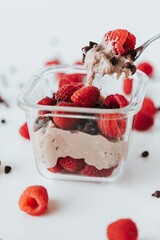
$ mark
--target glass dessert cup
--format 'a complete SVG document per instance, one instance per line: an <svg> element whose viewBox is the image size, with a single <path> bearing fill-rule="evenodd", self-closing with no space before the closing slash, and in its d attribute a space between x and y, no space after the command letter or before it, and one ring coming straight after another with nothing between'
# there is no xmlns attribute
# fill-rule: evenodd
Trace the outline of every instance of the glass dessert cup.
<svg viewBox="0 0 160 240"><path fill-rule="evenodd" d="M40 105L36 103L46 97L52 97L59 87L59 83L62 76L70 76L84 82L86 81L86 72L83 66L76 65L72 66L66 65L47 67L34 74L30 80L19 94L17 102L19 107L25 111L37 167L40 174L49 179L58 179L65 180L97 182L110 182L115 180L123 174L129 146L129 142L133 119L134 115L138 112L141 107L145 94L148 79L146 75L139 70L132 76L133 82L132 93L127 98L130 104L125 107L114 109L99 108L99 106L92 108ZM108 75L101 77L97 75L92 84L99 88L104 96L117 93L124 95L122 86L123 79L118 80ZM73 123L71 129L57 127L54 121L56 118Z"/></svg>

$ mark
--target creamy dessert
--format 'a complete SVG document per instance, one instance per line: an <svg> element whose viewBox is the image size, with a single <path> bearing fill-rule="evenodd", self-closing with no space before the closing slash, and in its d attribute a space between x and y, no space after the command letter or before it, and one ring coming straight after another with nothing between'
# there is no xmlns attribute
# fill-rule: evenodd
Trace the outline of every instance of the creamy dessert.
<svg viewBox="0 0 160 240"><path fill-rule="evenodd" d="M112 142L103 136L99 134L95 135L88 134L81 131L73 131L63 130L56 127L51 120L48 123L48 124L36 131L35 131L33 140L35 144L36 148L35 150L37 155L39 159L42 159L47 169L48 168L55 167L59 158L69 156L75 159L84 159L85 163L89 165L94 166L99 170L103 169L107 169L117 165L126 156L128 147L128 143L124 141L125 142Z"/></svg>
<svg viewBox="0 0 160 240"><path fill-rule="evenodd" d="M87 70L87 85L91 85L95 77L95 74L100 74L100 76L104 76L106 74L112 75L114 74L117 79L121 76L125 78L126 78L135 73L136 69L130 53L133 51L135 46L136 40L133 34L132 34L126 30L121 29L117 29L119 30L110 31L104 35L100 44L98 44L94 42L89 42L89 46L82 48L83 54L83 61L85 66Z"/></svg>
<svg viewBox="0 0 160 240"><path fill-rule="evenodd" d="M83 48L84 56L84 61L87 72L87 84L83 83L83 78L77 80L78 73L69 75L60 73L63 79L67 84L61 82L57 91L50 97L46 97L39 100L38 105L56 106L52 111L44 110L39 110L38 115L33 125L33 132L32 137L35 147L35 155L38 161L42 162L47 170L52 173L76 174L94 177L106 177L111 176L113 172L126 157L128 148L128 140L125 136L128 131L127 127L128 121L125 114L118 113L115 111L106 111L106 109L115 109L125 107L129 104L128 100L121 94L111 94L107 96L102 95L102 90L92 84L96 73L102 76L106 74L111 75L116 74L118 79L122 75L128 76L136 71L135 67L129 52L133 50L135 46L135 37L126 30L111 31L105 34L100 45L91 41L89 46ZM91 114L87 110L92 108L99 109L103 111L96 111ZM79 109L83 107L82 111Z"/></svg>

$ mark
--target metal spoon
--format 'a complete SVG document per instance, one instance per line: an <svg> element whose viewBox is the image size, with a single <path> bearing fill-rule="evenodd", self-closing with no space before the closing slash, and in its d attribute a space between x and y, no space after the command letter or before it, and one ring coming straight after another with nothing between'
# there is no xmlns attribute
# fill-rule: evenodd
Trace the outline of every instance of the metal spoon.
<svg viewBox="0 0 160 240"><path fill-rule="evenodd" d="M131 58L133 61L137 60L137 59L142 53L147 46L151 43L159 38L160 38L160 34L158 34L154 36L148 40L140 46L132 51L131 53L130 51Z"/></svg>

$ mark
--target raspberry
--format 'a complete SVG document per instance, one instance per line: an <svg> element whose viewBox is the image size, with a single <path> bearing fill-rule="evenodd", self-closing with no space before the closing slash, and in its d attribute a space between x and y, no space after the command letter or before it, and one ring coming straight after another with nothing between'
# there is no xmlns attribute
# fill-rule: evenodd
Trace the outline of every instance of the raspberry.
<svg viewBox="0 0 160 240"><path fill-rule="evenodd" d="M80 170L80 174L87 176L98 177L107 177L111 175L115 167L112 167L108 169L104 169L100 170L93 166L86 164L84 168Z"/></svg>
<svg viewBox="0 0 160 240"><path fill-rule="evenodd" d="M100 114L99 117L100 118L98 121L98 127L102 135L103 135L108 138L116 139L120 137L125 133L126 129L126 121L121 114ZM130 103L128 101L123 95L117 94L111 94L105 98L104 103L105 107L109 108L109 109L125 107L126 106Z"/></svg>
<svg viewBox="0 0 160 240"><path fill-rule="evenodd" d="M152 116L154 116L157 111L157 109L152 99L147 97L145 97L143 101L142 108L141 106L141 111L143 111L143 112Z"/></svg>
<svg viewBox="0 0 160 240"><path fill-rule="evenodd" d="M125 218L127 219L120 219L108 225L106 232L106 234L109 240L137 240L138 238L138 230L136 224L132 220L128 218L129 219Z"/></svg>
<svg viewBox="0 0 160 240"><path fill-rule="evenodd" d="M55 105L56 103L55 99L54 98L46 97L42 99L36 104L43 105Z"/></svg>
<svg viewBox="0 0 160 240"><path fill-rule="evenodd" d="M48 168L47 170L53 173L59 173L63 171L64 170L62 166L60 165L59 160L56 165L53 167Z"/></svg>
<svg viewBox="0 0 160 240"><path fill-rule="evenodd" d="M25 189L21 195L18 202L20 209L25 212L31 215L35 216L43 214L47 208L48 202L48 194L46 188L42 187L44 186L37 185L33 185L35 186L30 186Z"/></svg>
<svg viewBox="0 0 160 240"><path fill-rule="evenodd" d="M154 69L152 65L150 63L146 62L142 62L137 65L137 69L138 69L144 72L148 77L152 77L153 75Z"/></svg>
<svg viewBox="0 0 160 240"><path fill-rule="evenodd" d="M46 97L42 99L36 104L41 105L55 105L56 103L56 101L54 97L53 98L47 97ZM44 115L51 112L48 111L42 110L41 110L37 113L40 115Z"/></svg>
<svg viewBox="0 0 160 240"><path fill-rule="evenodd" d="M121 114L100 114L99 117L100 119L98 121L98 127L102 135L108 138L115 139L120 138L125 133L126 129L126 121Z"/></svg>
<svg viewBox="0 0 160 240"><path fill-rule="evenodd" d="M133 129L137 130L138 131L143 131L147 130L151 127L152 127L154 123L154 119L153 116L150 115L140 110L134 117L133 124Z"/></svg>
<svg viewBox="0 0 160 240"><path fill-rule="evenodd" d="M80 60L76 61L75 60L74 64L79 65L83 65L84 63Z"/></svg>
<svg viewBox="0 0 160 240"><path fill-rule="evenodd" d="M71 95L71 99L75 104L76 105L82 107L94 107L96 104L100 96L100 92L98 88L94 86L87 86L89 87L84 87L74 92L72 96Z"/></svg>
<svg viewBox="0 0 160 240"><path fill-rule="evenodd" d="M134 35L126 30L122 29L118 29L116 30L110 31L107 33L106 33L104 37L107 44L109 43L107 42L111 42L114 49L116 53L121 55L126 54L135 49L136 39Z"/></svg>
<svg viewBox="0 0 160 240"><path fill-rule="evenodd" d="M61 64L60 60L56 59L50 59L52 60L48 60L45 64L46 66L57 65Z"/></svg>
<svg viewBox="0 0 160 240"><path fill-rule="evenodd" d="M26 122L20 127L19 132L21 136L27 139L30 139L30 137L27 123Z"/></svg>
<svg viewBox="0 0 160 240"><path fill-rule="evenodd" d="M85 164L84 159L75 159L69 156L65 157L64 158L62 157L59 158L59 161L62 167L66 170L70 172L75 173L77 172L85 166Z"/></svg>
<svg viewBox="0 0 160 240"><path fill-rule="evenodd" d="M63 117L63 114L67 114L68 115L72 114L72 115L76 113L65 112L63 111L55 111L51 113L54 114L62 114L62 118L61 116L53 116L53 120L56 126L62 129L68 130L72 130L76 129L80 120L77 118ZM72 103L66 102L61 102L56 105L56 106L69 107L74 107L76 106Z"/></svg>
<svg viewBox="0 0 160 240"><path fill-rule="evenodd" d="M129 94L131 94L132 90L133 80L132 78L126 78L125 80L124 78L123 85L123 89L124 93Z"/></svg>
<svg viewBox="0 0 160 240"><path fill-rule="evenodd" d="M71 97L74 92L79 89L84 85L80 83L81 84L68 84L63 86L57 91L55 95L55 99L59 101L67 101L65 102L71 101Z"/></svg>
<svg viewBox="0 0 160 240"><path fill-rule="evenodd" d="M63 85L70 84L75 84L82 83L85 76L86 76L85 74L81 74L75 73L76 74L71 74L57 73L56 76L59 81L59 88L63 86Z"/></svg>
<svg viewBox="0 0 160 240"><path fill-rule="evenodd" d="M112 94L110 95L109 95L105 98L104 103L105 107L109 108L110 109L119 108L127 106L129 103L127 99L122 95L118 94Z"/></svg>

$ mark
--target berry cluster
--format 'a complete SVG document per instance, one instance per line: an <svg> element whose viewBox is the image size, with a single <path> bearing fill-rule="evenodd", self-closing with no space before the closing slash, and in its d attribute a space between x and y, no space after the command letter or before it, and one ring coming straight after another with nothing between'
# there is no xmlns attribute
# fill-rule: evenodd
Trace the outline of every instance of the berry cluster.
<svg viewBox="0 0 160 240"><path fill-rule="evenodd" d="M76 81L77 76L72 74L72 78L70 78L71 75L65 77L68 80L68 83L64 85L60 85L56 93L54 93L52 97L46 97L37 102L40 105L54 105L60 107L72 107L95 108L108 109L121 108L127 106L129 103L127 99L123 95L117 94L112 94L100 101L100 91L97 87L93 86L84 86L82 82ZM54 123L56 128L72 131L74 130L83 132L91 135L95 135L100 134L109 139L117 140L122 137L126 130L126 119L120 114L100 114L94 117L96 119L85 119L85 113L83 119L77 118L75 112L67 112L60 110L55 110L50 113L54 115L48 119ZM64 157L59 157L55 166L48 168L48 171L55 173L64 173L62 172L76 173L87 176L104 177L110 176L115 168L115 166L108 169L99 170L95 167L85 163L85 159L76 159L70 156ZM36 120L34 127L35 131L41 127L46 124L45 115L49 112L43 111L39 111L39 116ZM64 78L64 75L60 77L59 82ZM70 117L69 114L75 115L75 117ZM61 116L62 114L66 115L65 117Z"/></svg>

